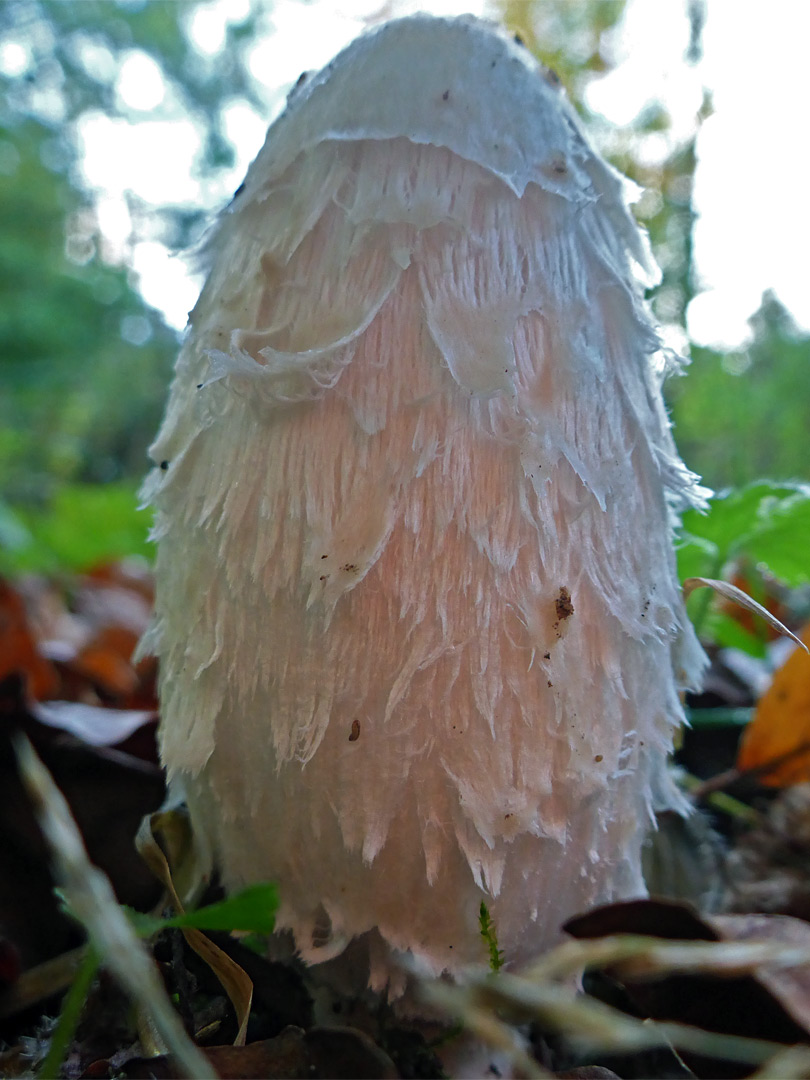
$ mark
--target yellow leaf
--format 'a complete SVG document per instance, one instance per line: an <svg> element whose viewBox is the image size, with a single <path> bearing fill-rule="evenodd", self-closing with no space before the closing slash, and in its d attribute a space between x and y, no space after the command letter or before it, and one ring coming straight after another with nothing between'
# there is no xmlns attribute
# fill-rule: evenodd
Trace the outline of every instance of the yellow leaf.
<svg viewBox="0 0 810 1080"><path fill-rule="evenodd" d="M738 756L738 768L743 771L756 770L764 784L775 786L788 786L810 780L810 655L803 649L796 649L775 675L772 684L760 700L753 719L744 733ZM810 646L810 623L801 633L802 644Z"/></svg>

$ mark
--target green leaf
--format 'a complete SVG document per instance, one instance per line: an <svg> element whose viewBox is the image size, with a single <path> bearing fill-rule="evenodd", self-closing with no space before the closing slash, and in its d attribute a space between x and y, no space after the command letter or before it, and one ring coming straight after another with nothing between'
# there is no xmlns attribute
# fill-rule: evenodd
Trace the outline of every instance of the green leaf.
<svg viewBox="0 0 810 1080"><path fill-rule="evenodd" d="M142 938L149 938L158 933L167 926L167 920L163 918L139 911L127 905L122 905L136 933Z"/></svg>
<svg viewBox="0 0 810 1080"><path fill-rule="evenodd" d="M165 918L159 917L125 906L125 910L137 933L142 937L150 937L164 929L193 929L230 932L237 931L266 936L272 933L275 925L275 913L278 907L278 893L275 885L263 883L248 887L240 892L223 900L183 914Z"/></svg>
<svg viewBox="0 0 810 1080"><path fill-rule="evenodd" d="M721 572L722 564L718 548L716 544L705 538L688 534L682 534L677 549L677 562L679 578L682 581L694 577L712 577Z"/></svg>
<svg viewBox="0 0 810 1080"><path fill-rule="evenodd" d="M137 485L131 481L105 484L71 484L59 489L51 502L43 509L15 508L15 519L24 531L18 531L18 544L0 552L0 572L15 573L38 571L53 572L63 569L83 570L98 562L133 555L151 559L152 547L147 538L152 515L138 508Z"/></svg>
<svg viewBox="0 0 810 1080"><path fill-rule="evenodd" d="M62 1075L62 1067L79 1023L92 985L101 963L101 958L92 946L88 946L72 984L62 1002L59 1018L53 1031L47 1053L37 1073L38 1080L45 1080Z"/></svg>
<svg viewBox="0 0 810 1080"><path fill-rule="evenodd" d="M801 497L806 487L795 484L779 484L766 481L758 481L752 484L712 499L707 514L693 509L684 514L682 525L685 534L714 544L724 561L733 555L745 551L754 536L769 525L773 516L777 515L785 500Z"/></svg>
<svg viewBox="0 0 810 1080"><path fill-rule="evenodd" d="M796 587L810 581L810 551L805 540L810 533L810 484L758 481L741 489L730 492L711 501L707 513L690 510L683 517L683 529L677 555L679 576L683 582L691 577L716 578L723 576L725 569L733 560L748 567L746 574L755 583L759 575L750 573L751 568L771 576L786 585ZM764 656L764 640L749 634L732 619L712 610L710 597L689 597L687 610L702 638L723 646L739 648L753 656Z"/></svg>
<svg viewBox="0 0 810 1080"><path fill-rule="evenodd" d="M764 565L774 577L790 587L797 587L810 581L810 553L806 540L810 533L810 488L804 486L793 494L768 508L767 519L755 535L750 538L747 553L753 562Z"/></svg>
<svg viewBox="0 0 810 1080"><path fill-rule="evenodd" d="M718 646L738 649L754 657L763 658L767 655L765 638L754 635L747 631L734 619L726 613L718 611L712 611L707 618L705 626L705 635Z"/></svg>
<svg viewBox="0 0 810 1080"><path fill-rule="evenodd" d="M182 929L193 928L201 930L224 931L242 931L263 934L271 934L275 924L275 913L278 907L278 891L274 884L256 884L219 902L162 921L162 926Z"/></svg>
<svg viewBox="0 0 810 1080"><path fill-rule="evenodd" d="M25 549L32 541L32 537L18 516L0 499L0 549L7 549L13 551L19 551Z"/></svg>

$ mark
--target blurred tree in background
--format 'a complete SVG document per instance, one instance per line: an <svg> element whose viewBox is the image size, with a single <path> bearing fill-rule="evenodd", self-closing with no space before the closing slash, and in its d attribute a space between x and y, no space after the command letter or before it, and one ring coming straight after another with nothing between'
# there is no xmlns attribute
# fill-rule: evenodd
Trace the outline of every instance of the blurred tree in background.
<svg viewBox="0 0 810 1080"><path fill-rule="evenodd" d="M0 282L4 299L0 315L3 393L0 403L0 464L6 497L12 501L41 500L61 480L107 481L144 469L143 442L158 420L162 394L176 338L132 288L125 268L107 265L99 255L97 228L67 174L70 160L66 150L48 126L28 116L0 128L0 161L6 176L0 214Z"/></svg>
<svg viewBox="0 0 810 1080"><path fill-rule="evenodd" d="M237 93L260 106L235 46L238 37L252 34L250 20L229 29L229 42L214 65L196 52L184 27L195 4L8 0L0 6L0 47L8 47L18 71L0 70L0 92L6 104L0 122L0 287L4 299L0 311L0 567L11 569L85 562L95 557L144 550L145 517L135 514L135 490L147 467L146 448L157 429L180 336L142 298L124 252L111 252L98 217L96 203L80 171L78 123L94 111L133 122L139 119L115 90L122 59L138 49L156 61L175 99L175 111L192 117L204 135L196 168L207 178L233 164L233 151L223 132L221 104ZM129 197L130 245L142 238L156 239L173 250L183 249L198 236L206 210L181 206L155 208Z"/></svg>
<svg viewBox="0 0 810 1080"><path fill-rule="evenodd" d="M133 244L146 238L180 251L198 238L211 206L223 199L210 193L233 166L234 152L226 133L225 105L240 99L264 116L268 105L248 70L247 53L272 5L256 3L240 21L227 23L223 46L214 56L198 51L188 25L199 3L8 0L0 6L0 49L11 42L23 59L0 70L0 89L6 104L0 122L0 289L0 568L14 569L143 549L144 522L134 515L134 491L147 466L145 451L160 418L178 336L142 298L128 260ZM648 231L664 276L651 301L662 325L683 328L686 307L698 289L692 258L693 190L697 135L712 103L706 94L689 138L674 140L664 106L652 104L620 130L587 108L587 88L615 66L615 39L625 10L625 0L583 0L574 4L499 0L502 19L562 80L601 150L645 190L635 210ZM668 391L683 457L716 488L761 476L810 479L804 440L810 425L810 395L795 392L807 383L810 339L799 334L775 299L766 297L752 322L753 340L745 350L725 355L694 346L687 377L670 380ZM129 107L116 88L121 64L138 51L157 64L168 91L164 116L191 118L202 137L194 168L208 205L152 205L128 195L131 234L125 250L113 250L99 220L97 199L81 169L79 128L83 118L97 113L134 123L149 118ZM692 31L685 64L698 59L704 10L699 0L684 0ZM651 138L666 146L664 155L647 153Z"/></svg>
<svg viewBox="0 0 810 1080"><path fill-rule="evenodd" d="M522 0L503 0L504 21L544 63L557 73L585 123L590 136L612 163L644 191L635 209L638 217L648 231L654 252L664 276L653 297L653 308L660 323L683 327L686 307L694 292L691 271L691 240L694 217L691 199L696 158L695 145L700 125L711 108L707 99L695 119L694 129L689 138L679 144L670 139L669 153L659 162L644 152L644 141L650 136L666 136L671 122L660 102L646 107L627 128L615 127L588 106L587 92L590 84L610 72L617 63L614 40L620 29L627 0L585 0L579 3L526 3ZM691 21L691 44L684 63L693 63L699 58L703 8L699 2L684 2Z"/></svg>
<svg viewBox="0 0 810 1080"><path fill-rule="evenodd" d="M648 231L655 257L662 269L662 280L651 296L654 313L663 327L684 328L688 304L700 289L693 261L692 237L695 218L692 197L697 156L697 140L703 121L712 113L711 96L705 91L689 138L673 140L668 114L661 103L649 104L628 127L616 128L588 108L587 87L615 67L614 37L625 12L626 0L587 0L570 4L502 0L503 21L560 77L598 146L614 165L644 190L634 210ZM810 458L805 447L810 421L810 338L797 330L786 310L768 293L751 319L752 340L744 350L727 354L683 342L693 358L683 377L670 378L665 388L682 457L711 487L718 490L766 477L779 480L810 479ZM683 63L694 64L700 59L702 31L706 13L702 0L683 0L692 33ZM646 151L645 141L662 136L668 140L668 152L658 161Z"/></svg>
<svg viewBox="0 0 810 1080"><path fill-rule="evenodd" d="M669 392L678 443L686 461L716 486L740 486L763 476L777 480L810 479L810 456L807 449L810 426L810 337L799 332L788 312L772 294L766 293L759 309L749 321L753 334L751 343L743 350L724 353L692 345L692 362L684 378L670 381Z"/></svg>

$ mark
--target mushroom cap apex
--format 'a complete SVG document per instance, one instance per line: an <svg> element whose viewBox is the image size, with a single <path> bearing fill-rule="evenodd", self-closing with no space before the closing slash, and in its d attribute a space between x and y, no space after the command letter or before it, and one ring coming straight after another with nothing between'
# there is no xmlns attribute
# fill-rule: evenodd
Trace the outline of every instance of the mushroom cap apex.
<svg viewBox="0 0 810 1080"><path fill-rule="evenodd" d="M300 80L289 96L286 110L271 127L252 174L264 182L279 176L299 154L326 140L388 139L406 137L415 143L442 146L498 175L520 197L530 181L575 201L590 201L596 196L585 165L596 159L555 76L497 25L472 16L442 17L421 13L385 22L354 40L324 69Z"/></svg>

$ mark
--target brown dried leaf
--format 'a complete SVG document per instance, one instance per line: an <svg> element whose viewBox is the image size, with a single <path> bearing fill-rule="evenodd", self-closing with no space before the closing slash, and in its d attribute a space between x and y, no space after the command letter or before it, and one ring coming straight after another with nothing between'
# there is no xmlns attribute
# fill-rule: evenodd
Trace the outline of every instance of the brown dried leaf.
<svg viewBox="0 0 810 1080"><path fill-rule="evenodd" d="M14 674L21 674L26 681L28 694L37 699L49 698L57 693L59 684L58 674L53 666L40 653L29 626L23 601L17 592L7 583L0 580L0 681Z"/></svg>
<svg viewBox="0 0 810 1080"><path fill-rule="evenodd" d="M0 683L0 794L0 922L5 933L20 950L24 969L40 963L78 944L75 923L59 913L46 849L21 783L9 742L14 732L21 731L29 737L64 794L79 825L92 860L112 879L119 901L145 911L157 901L160 890L144 865L133 856L132 842L143 815L158 808L164 795L163 774L155 762L154 724L148 724L115 748L91 745L39 722L33 712L44 706L26 701L21 678L13 675ZM151 758L146 744L141 758L124 751L137 739L151 746Z"/></svg>
<svg viewBox="0 0 810 1080"><path fill-rule="evenodd" d="M706 921L719 933L722 940L740 942L754 941L771 943L779 947L789 946L810 951L810 923L790 916L770 914L738 915L710 916ZM810 964L771 967L764 965L757 970L756 978L778 1001L794 1020L810 1034Z"/></svg>
<svg viewBox="0 0 810 1080"><path fill-rule="evenodd" d="M225 990L236 1011L238 1030L234 1045L238 1047L244 1047L253 994L253 983L245 971L201 931L194 929L183 929L182 932L188 944L212 970ZM136 846L141 856L166 889L172 904L178 914L184 914L184 907L177 893L169 863L156 837L163 816L160 812L145 817L136 837Z"/></svg>
<svg viewBox="0 0 810 1080"><path fill-rule="evenodd" d="M354 1080L395 1080L400 1075L391 1058L365 1034L353 1028L315 1027L306 1032L291 1025L274 1038L254 1042L246 1046L215 1046L206 1048L204 1052L222 1080ZM124 1065L121 1072L125 1077L140 1078L159 1077L172 1078L177 1075L166 1058L133 1059Z"/></svg>
<svg viewBox="0 0 810 1080"><path fill-rule="evenodd" d="M611 973L621 982L636 1007L656 1021L677 1021L722 1033L789 1044L810 1042L810 925L787 916L701 916L685 905L649 900L608 905L570 921L564 929L578 938L594 939L593 945L618 940L604 935L652 934L648 963L618 965ZM688 1060L699 1075L740 1075L732 1070L721 1071L715 1062ZM671 953L675 973L661 977L666 968L666 948L656 957L656 950L664 944L661 938L683 943ZM684 969L692 963L692 973Z"/></svg>

